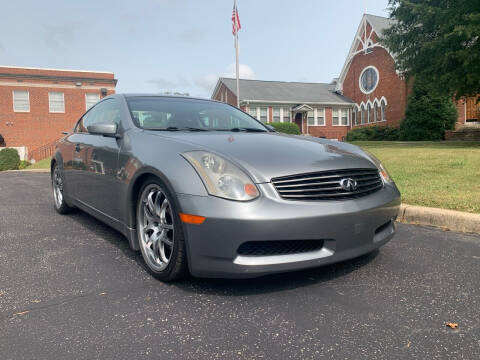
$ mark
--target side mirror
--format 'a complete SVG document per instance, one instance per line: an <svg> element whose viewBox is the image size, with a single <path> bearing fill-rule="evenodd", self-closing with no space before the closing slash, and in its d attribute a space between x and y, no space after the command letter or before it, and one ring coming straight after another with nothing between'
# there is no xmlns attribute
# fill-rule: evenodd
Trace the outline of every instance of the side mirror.
<svg viewBox="0 0 480 360"><path fill-rule="evenodd" d="M117 124L111 123L100 123L96 124L88 125L87 129L89 134L97 135L101 135L107 137L111 137L120 138L121 136L117 134Z"/></svg>
<svg viewBox="0 0 480 360"><path fill-rule="evenodd" d="M265 127L271 132L277 132L276 130L272 125L264 124Z"/></svg>

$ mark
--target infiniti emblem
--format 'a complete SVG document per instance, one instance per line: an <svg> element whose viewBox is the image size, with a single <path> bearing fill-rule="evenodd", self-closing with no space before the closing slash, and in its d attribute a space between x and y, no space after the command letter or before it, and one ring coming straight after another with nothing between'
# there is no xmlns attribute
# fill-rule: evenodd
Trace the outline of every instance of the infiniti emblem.
<svg viewBox="0 0 480 360"><path fill-rule="evenodd" d="M357 181L351 178L345 178L340 181L340 185L342 188L343 189L347 191L354 191L356 190L358 186Z"/></svg>

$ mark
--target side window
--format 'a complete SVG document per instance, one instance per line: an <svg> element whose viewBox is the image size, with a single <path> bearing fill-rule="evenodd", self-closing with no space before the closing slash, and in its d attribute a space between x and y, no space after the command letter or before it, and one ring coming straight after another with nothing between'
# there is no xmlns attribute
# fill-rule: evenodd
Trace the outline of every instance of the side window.
<svg viewBox="0 0 480 360"><path fill-rule="evenodd" d="M76 127L75 132L80 133L88 133L87 129L89 125L101 123L114 123L119 124L121 120L120 111L119 105L116 99L108 99L99 103L92 108L85 114L78 123Z"/></svg>

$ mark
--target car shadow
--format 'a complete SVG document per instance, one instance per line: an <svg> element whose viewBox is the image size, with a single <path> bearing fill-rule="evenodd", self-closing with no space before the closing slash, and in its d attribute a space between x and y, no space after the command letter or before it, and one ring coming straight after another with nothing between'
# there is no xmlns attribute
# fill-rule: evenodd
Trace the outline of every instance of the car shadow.
<svg viewBox="0 0 480 360"><path fill-rule="evenodd" d="M376 250L365 255L349 260L333 264L303 270L267 275L260 277L248 279L216 279L188 277L183 280L164 284L165 286L176 287L186 292L201 294L224 296L239 296L270 293L311 286L343 277L365 266L374 260L380 252ZM125 236L92 216L80 210L76 210L68 216L73 220L92 231L97 237L106 241L120 249L125 256L134 261L147 273L146 266L139 251L135 251L131 249Z"/></svg>

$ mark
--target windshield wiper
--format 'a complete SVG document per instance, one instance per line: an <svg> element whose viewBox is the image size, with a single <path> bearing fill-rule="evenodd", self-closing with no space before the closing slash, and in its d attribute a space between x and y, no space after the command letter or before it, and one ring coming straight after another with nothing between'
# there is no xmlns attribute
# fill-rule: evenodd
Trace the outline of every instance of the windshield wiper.
<svg viewBox="0 0 480 360"><path fill-rule="evenodd" d="M231 128L230 131L237 132L267 132L267 130L256 128L241 128L237 127L235 128Z"/></svg>
<svg viewBox="0 0 480 360"><path fill-rule="evenodd" d="M146 130L163 131L180 131L184 130L191 131L208 131L208 129L197 128L193 127L186 127L180 128L172 126L170 126L166 128L145 128Z"/></svg>

